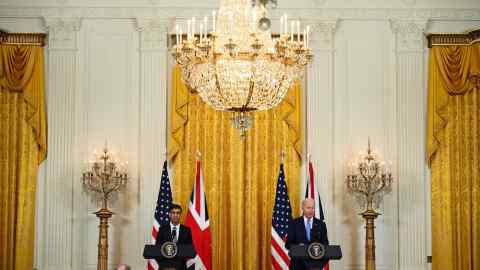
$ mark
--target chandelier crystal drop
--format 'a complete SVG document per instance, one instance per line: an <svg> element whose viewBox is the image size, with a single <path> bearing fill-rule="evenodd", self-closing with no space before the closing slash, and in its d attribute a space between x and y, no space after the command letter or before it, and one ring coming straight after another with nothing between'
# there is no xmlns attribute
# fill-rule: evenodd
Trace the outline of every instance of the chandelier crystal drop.
<svg viewBox="0 0 480 270"><path fill-rule="evenodd" d="M197 92L205 103L217 110L234 112L233 125L240 130L243 138L246 130L253 124L250 112L270 109L278 105L294 82L303 76L305 66L310 62L313 56L309 47L309 26L305 27L301 33L301 21L289 21L287 15L283 15L280 20L280 32L276 35L265 29L266 8L258 5L252 6L251 0L221 0L218 12L213 11L210 25L208 17L204 17L202 22L193 18L187 22L186 36L183 35L183 28L176 26L176 44L173 49L173 55L182 72L182 80L192 91Z"/></svg>

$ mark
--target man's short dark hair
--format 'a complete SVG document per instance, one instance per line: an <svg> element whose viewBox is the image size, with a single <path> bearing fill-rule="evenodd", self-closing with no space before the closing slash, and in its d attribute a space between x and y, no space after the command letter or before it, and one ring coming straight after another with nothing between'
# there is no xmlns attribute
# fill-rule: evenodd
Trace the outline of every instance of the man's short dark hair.
<svg viewBox="0 0 480 270"><path fill-rule="evenodd" d="M180 205L173 203L172 203L169 211L171 212L172 210L176 209L180 210L181 213L182 211L182 207Z"/></svg>

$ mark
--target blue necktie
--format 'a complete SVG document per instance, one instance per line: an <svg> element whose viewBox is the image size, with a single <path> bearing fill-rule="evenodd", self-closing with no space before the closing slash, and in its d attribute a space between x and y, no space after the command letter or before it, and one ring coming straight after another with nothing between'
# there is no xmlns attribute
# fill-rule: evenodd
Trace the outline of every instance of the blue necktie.
<svg viewBox="0 0 480 270"><path fill-rule="evenodd" d="M311 229L310 220L308 219L307 218L306 231L307 240L310 241L310 233Z"/></svg>

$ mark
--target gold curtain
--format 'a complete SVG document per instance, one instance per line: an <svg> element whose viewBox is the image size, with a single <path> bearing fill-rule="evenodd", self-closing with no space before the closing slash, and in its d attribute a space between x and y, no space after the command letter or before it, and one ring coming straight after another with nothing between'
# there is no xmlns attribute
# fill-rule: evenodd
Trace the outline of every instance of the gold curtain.
<svg viewBox="0 0 480 270"><path fill-rule="evenodd" d="M212 236L213 268L218 270L227 269L271 269L270 250L271 217L280 162L280 154L283 149L286 153L285 166L288 189L294 215L299 214L300 172L302 139L301 124L300 88L297 84L289 91L284 101L276 108L269 111L255 113L253 128L248 131L246 140L242 141L237 130L231 126L231 114L213 110L202 101L199 96L190 93L180 79L180 71L176 67L173 73L173 86L171 116L171 133L169 147L169 155L175 159L173 180L174 200L186 207L191 194L195 172L194 168L197 149L202 155L202 169L204 173Z"/></svg>
<svg viewBox="0 0 480 270"><path fill-rule="evenodd" d="M46 125L44 97L44 73L43 50L40 46L26 45L10 45L0 44L0 212L0 269L31 270L33 266L33 261L35 222L35 196L38 165L46 158Z"/></svg>
<svg viewBox="0 0 480 270"><path fill-rule="evenodd" d="M430 50L429 80L427 154L428 161L432 171L432 270L475 270L480 269L480 95L480 43L468 46L435 46Z"/></svg>

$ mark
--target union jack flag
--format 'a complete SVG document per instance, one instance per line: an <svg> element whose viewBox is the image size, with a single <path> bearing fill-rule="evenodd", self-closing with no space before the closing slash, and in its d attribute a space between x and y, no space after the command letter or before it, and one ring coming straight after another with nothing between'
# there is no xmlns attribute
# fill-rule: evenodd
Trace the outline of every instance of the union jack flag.
<svg viewBox="0 0 480 270"><path fill-rule="evenodd" d="M196 162L196 175L185 223L191 230L193 243L197 254L196 257L187 261L187 265L188 269L203 270L212 270L212 264L211 235L207 205L203 175L201 171L201 165L199 159Z"/></svg>

